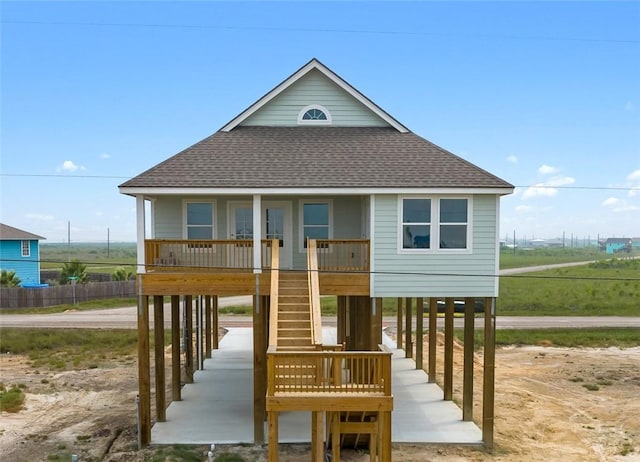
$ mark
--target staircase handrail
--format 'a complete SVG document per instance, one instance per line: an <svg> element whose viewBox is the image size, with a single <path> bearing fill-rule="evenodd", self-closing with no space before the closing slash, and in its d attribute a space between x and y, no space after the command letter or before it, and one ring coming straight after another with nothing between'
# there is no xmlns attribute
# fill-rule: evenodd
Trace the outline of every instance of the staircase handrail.
<svg viewBox="0 0 640 462"><path fill-rule="evenodd" d="M319 284L317 247L316 240L307 238L307 261L308 275L309 299L311 314L311 339L313 345L322 345L322 334L321 311Z"/></svg>
<svg viewBox="0 0 640 462"><path fill-rule="evenodd" d="M270 306L269 329L269 346L277 346L278 342L278 305L279 283L279 240L275 239L271 241L271 269Z"/></svg>

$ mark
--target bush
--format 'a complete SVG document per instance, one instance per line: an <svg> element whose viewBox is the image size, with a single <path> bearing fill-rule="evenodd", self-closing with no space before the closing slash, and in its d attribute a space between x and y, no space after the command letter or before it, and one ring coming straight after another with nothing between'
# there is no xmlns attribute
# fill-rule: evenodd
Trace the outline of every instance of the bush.
<svg viewBox="0 0 640 462"><path fill-rule="evenodd" d="M12 412L14 413L19 411L22 409L25 397L25 393L18 386L14 385L9 390L5 389L3 385L0 389L0 410L4 412Z"/></svg>

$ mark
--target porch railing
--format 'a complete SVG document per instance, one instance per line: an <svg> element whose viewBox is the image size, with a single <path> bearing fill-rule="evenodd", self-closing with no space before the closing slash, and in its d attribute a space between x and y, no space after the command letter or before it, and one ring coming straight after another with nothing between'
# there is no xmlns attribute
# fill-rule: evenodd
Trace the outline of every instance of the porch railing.
<svg viewBox="0 0 640 462"><path fill-rule="evenodd" d="M324 397L328 394L339 394L350 393L364 395L391 396L391 351L383 345L379 345L379 351L278 351L276 347L270 346L267 352L267 370L268 378L267 396L299 394L317 394Z"/></svg>
<svg viewBox="0 0 640 462"><path fill-rule="evenodd" d="M269 346L277 346L278 340L278 328L279 318L278 314L279 302L279 249L278 240L273 240L271 257L272 261L271 263L270 300L269 325L269 337L268 342Z"/></svg>
<svg viewBox="0 0 640 462"><path fill-rule="evenodd" d="M247 270L253 270L253 240L180 240L152 239L145 241L145 265L147 271L170 271L208 272L222 269ZM271 258L272 240L262 239L262 268L271 268Z"/></svg>
<svg viewBox="0 0 640 462"><path fill-rule="evenodd" d="M370 268L370 241L366 239L317 239L316 243L318 262L318 267L320 271L355 271L368 272Z"/></svg>

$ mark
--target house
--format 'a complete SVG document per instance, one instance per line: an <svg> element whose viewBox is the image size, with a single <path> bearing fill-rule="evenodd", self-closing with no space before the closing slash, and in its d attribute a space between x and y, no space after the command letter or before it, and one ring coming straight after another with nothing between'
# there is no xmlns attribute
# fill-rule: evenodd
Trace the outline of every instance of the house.
<svg viewBox="0 0 640 462"><path fill-rule="evenodd" d="M22 287L36 286L40 284L40 266L39 241L46 238L5 224L0 223L0 269L9 271L12 270L16 272L16 276L20 279Z"/></svg>
<svg viewBox="0 0 640 462"><path fill-rule="evenodd" d="M632 238L608 238L605 242L605 248L606 254L613 254L621 252L631 252L632 248Z"/></svg>
<svg viewBox="0 0 640 462"><path fill-rule="evenodd" d="M313 301L320 295L336 295L338 308L338 339L349 352L376 352L381 341L381 302L384 296L407 300L405 315L411 320L413 301L444 299L453 320L454 299L483 298L489 335L498 291L498 232L500 196L512 193L514 186L417 135L315 58L310 61L210 136L122 184L119 192L136 197L140 302L139 321L141 336L148 336L148 304L152 297L154 317L162 310L162 296L170 296L176 314L182 297L188 312L196 297L202 297L201 305L213 310L214 333L216 296L254 295L254 396L255 442L263 441L262 423L268 410L270 428L277 428L277 413L297 404L318 414L323 408L309 387L304 388L305 398L287 404L287 384L278 383L280 351L297 351L303 359L307 348L321 348L314 333L319 318ZM148 367L144 362L139 376L144 440L148 440L150 390ZM298 298L308 305L310 329L286 317L285 307L298 304L291 300L295 284L302 284ZM392 402L379 388L380 418L388 425ZM486 408L485 444L492 445L492 407ZM284 332L284 322L299 326L300 332ZM330 401L334 411L343 405L332 395ZM492 383L493 364L487 366L486 380ZM140 358L149 356L143 338ZM145 239L145 227L149 221L152 237ZM150 202L150 216L145 215L145 202ZM157 403L160 421L164 403ZM390 383L383 378L371 387ZM187 369L194 367L187 354ZM277 439L269 443L277 452ZM345 401L343 410L356 401ZM323 382L335 384L336 376ZM334 360L339 353L328 353Z"/></svg>
<svg viewBox="0 0 640 462"><path fill-rule="evenodd" d="M640 249L640 237L633 237L632 239L631 237L631 242L632 250Z"/></svg>

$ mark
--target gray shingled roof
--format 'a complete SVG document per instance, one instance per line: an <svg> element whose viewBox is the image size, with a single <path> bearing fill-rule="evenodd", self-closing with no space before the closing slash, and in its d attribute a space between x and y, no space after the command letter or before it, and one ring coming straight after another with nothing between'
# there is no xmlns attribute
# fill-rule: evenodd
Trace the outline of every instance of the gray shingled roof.
<svg viewBox="0 0 640 462"><path fill-rule="evenodd" d="M47 238L24 231L14 227L0 223L0 240L43 240Z"/></svg>
<svg viewBox="0 0 640 462"><path fill-rule="evenodd" d="M156 188L356 188L513 188L511 184L412 133L401 133L392 128L352 127L249 127L240 126L229 132L218 132L126 182L121 187Z"/></svg>

